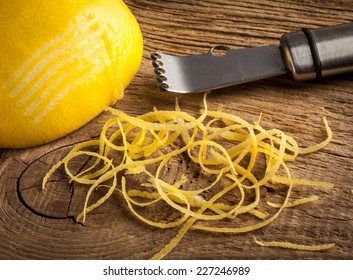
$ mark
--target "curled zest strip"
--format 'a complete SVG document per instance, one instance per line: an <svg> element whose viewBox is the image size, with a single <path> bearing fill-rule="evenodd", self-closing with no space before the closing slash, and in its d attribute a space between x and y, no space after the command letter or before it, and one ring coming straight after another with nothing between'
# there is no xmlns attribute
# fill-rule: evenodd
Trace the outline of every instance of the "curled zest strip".
<svg viewBox="0 0 353 280"><path fill-rule="evenodd" d="M335 244L334 243L319 245L306 245L298 244L287 242L277 242L279 241L264 242L260 241L255 238L254 239L254 240L257 244L261 246L272 247L276 247L290 249L296 250L311 251L317 251L326 250L331 248L335 246Z"/></svg>
<svg viewBox="0 0 353 280"><path fill-rule="evenodd" d="M273 222L285 209L317 200L319 196L310 196L292 200L291 193L298 186L333 188L332 183L313 181L302 178L292 178L288 164L294 162L298 155L314 152L325 147L333 136L325 117L324 121L327 138L320 143L306 148L301 148L294 139L278 129L265 130L260 124L262 115L252 124L234 115L223 112L221 105L216 111L208 110L205 94L204 107L198 118L181 111L178 102L173 111L159 111L155 107L153 111L137 117L131 116L119 110L110 107L106 109L114 116L104 125L99 139L85 142L78 145L69 152L67 156L52 167L43 179L43 189L55 171L63 167L71 182L81 186L87 186L87 192L82 212L77 216L77 221L85 222L88 213L99 207L117 190L125 200L128 208L135 217L150 226L161 228L180 227L177 235L151 258L156 259L164 258L178 244L189 229L229 233L242 233L256 230ZM196 166L199 174L210 182L203 188L193 188L189 174L182 174L172 180L164 178L163 174L173 160L185 157L185 161ZM152 211L161 205L167 205L171 211L178 213L172 221L157 220L146 215L145 208L154 207ZM318 250L332 248L332 244L316 246L299 245L282 242L262 242L255 240L260 246L274 246L302 250ZM286 193L279 204L268 201L272 194L266 192L266 185L270 185L276 190L277 184L286 187ZM74 171L74 162L86 157L87 165L80 172ZM102 187L106 190L105 194L96 201L92 201L92 195L95 190ZM129 183L129 178L140 176L146 179L139 185ZM241 222L242 215L251 215L250 223L245 224ZM264 193L268 198L263 202Z"/></svg>

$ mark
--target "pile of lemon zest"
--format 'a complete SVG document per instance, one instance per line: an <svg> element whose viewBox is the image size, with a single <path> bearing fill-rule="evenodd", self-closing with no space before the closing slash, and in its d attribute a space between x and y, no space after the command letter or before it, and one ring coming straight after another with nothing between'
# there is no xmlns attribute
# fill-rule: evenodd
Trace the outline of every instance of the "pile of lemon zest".
<svg viewBox="0 0 353 280"><path fill-rule="evenodd" d="M262 115L252 124L234 115L223 112L221 105L216 111L207 109L206 94L203 101L204 107L198 119L181 111L177 100L174 111L160 111L156 108L151 112L135 117L110 107L106 109L115 116L104 125L99 139L81 143L71 150L67 156L52 167L43 179L43 189L55 171L62 166L72 182L88 186L88 189L82 212L76 217L77 221L85 222L88 213L101 205L117 190L121 193L130 211L136 218L153 227L164 228L180 227L176 236L153 257L157 259L164 258L180 241L189 229L229 233L242 233L256 230L273 222L284 209L316 200L317 196L308 197L290 201L291 191L296 184L311 186L331 188L333 184L292 177L286 162L293 162L298 155L315 151L324 147L333 137L325 117L324 121L328 138L319 144L306 148L299 148L296 140L277 129L265 130L260 124ZM185 174L178 175L172 183L164 179L162 174L172 159L186 156L211 181L207 186L197 189L190 189L190 178ZM266 202L269 207L277 208L275 213L267 212L261 200L263 188L268 183L287 185L287 193L281 203ZM159 205L167 205L180 216L171 221L155 220L144 215L143 208L150 207L159 207ZM77 173L72 171L73 159L87 157L87 167ZM237 217L246 213L260 219L250 225L239 225ZM146 181L135 187L128 185L126 177L141 174L145 177ZM107 192L95 202L91 201L93 191L103 186ZM264 157L265 165L261 175L254 171L260 156ZM231 226L213 226L211 221L228 220ZM285 170L285 176L279 174L280 169ZM122 179L118 187L118 177ZM234 199L230 203L228 196Z"/></svg>
<svg viewBox="0 0 353 280"><path fill-rule="evenodd" d="M327 250L335 246L335 244L333 243L318 245L306 245L298 244L287 242L276 242L278 241L264 242L260 241L255 238L254 237L255 242L259 245L261 246L272 247L276 247L290 249L306 251L318 251Z"/></svg>

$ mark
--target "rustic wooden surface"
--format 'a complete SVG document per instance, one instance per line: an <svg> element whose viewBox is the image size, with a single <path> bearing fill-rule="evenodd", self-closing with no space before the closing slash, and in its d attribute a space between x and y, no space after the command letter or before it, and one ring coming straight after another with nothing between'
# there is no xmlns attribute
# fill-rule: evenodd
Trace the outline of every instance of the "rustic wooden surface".
<svg viewBox="0 0 353 280"><path fill-rule="evenodd" d="M174 259L353 259L353 115L353 83L352 74L329 79L319 84L314 82L296 83L285 77L281 77L213 91L207 99L211 107L216 108L217 104L222 103L226 111L234 113L250 121L255 121L263 111L263 127L282 129L295 138L303 147L320 141L325 137L321 117L327 116L334 135L332 142L323 150L314 154L300 157L291 167L294 176L333 182L336 186L331 190L316 189L315 193L322 197L319 201L286 211L271 225L252 233L239 235L207 233L195 230L189 231L183 240L167 258ZM148 259L175 235L177 229L163 230L148 227L132 217L119 196L111 200L89 216L86 225L75 223L72 218L81 206L82 197L73 191L63 175L56 178L57 186L41 193L39 185L48 168L62 158L75 144L98 136L104 122L110 115L104 113L75 133L48 145L24 150L0 150L0 259ZM157 89L149 56L151 52L158 50L175 54L189 54L205 52L211 47L217 45L226 45L236 48L273 44L277 44L281 34L305 27L312 28L349 22L353 17L353 2L346 0L331 1L297 0L209 0L205 1L195 0L127 0L126 2L138 19L144 36L145 52L139 73L126 91L125 98L114 106L132 115L148 112L155 106L161 109L172 109L175 101L175 95L162 93ZM308 244L336 242L335 248L322 252L307 252L261 247L253 243L253 236L263 240L274 240L298 242ZM192 114L201 108L202 94L178 96L181 108Z"/></svg>

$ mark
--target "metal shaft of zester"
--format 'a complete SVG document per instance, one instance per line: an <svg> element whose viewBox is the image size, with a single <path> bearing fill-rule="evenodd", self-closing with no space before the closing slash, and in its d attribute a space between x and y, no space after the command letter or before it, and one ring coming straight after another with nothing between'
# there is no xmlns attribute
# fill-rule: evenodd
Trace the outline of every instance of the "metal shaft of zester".
<svg viewBox="0 0 353 280"><path fill-rule="evenodd" d="M281 37L281 48L283 57L287 68L291 74L293 79L297 81L320 79L324 77L351 72L353 71L353 23L349 23L323 28L310 30L305 28L300 32L290 33L286 34Z"/></svg>

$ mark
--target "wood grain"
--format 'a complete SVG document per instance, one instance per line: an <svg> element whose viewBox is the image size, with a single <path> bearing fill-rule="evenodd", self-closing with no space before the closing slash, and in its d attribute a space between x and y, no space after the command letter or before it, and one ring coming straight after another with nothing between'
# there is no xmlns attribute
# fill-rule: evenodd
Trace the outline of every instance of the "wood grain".
<svg viewBox="0 0 353 280"><path fill-rule="evenodd" d="M285 77L281 77L213 91L208 98L210 108L216 108L219 103L223 104L225 111L236 114L249 121L255 121L263 111L263 127L281 129L298 140L300 145L305 146L321 141L325 136L321 117L326 116L333 130L333 140L324 150L310 155L299 157L296 163L290 166L294 176L335 183L333 190L314 190L321 197L319 201L286 211L271 225L251 233L238 235L209 233L191 230L167 258L174 259L353 259L353 162L353 80L350 75L327 79L321 83L312 82L296 83ZM0 150L0 259L147 259L162 248L176 233L177 229L162 230L149 227L136 220L129 212L121 197L117 194L104 205L89 216L85 224L76 223L73 218L81 209L85 193L70 184L62 173L55 174L46 190L40 191L41 180L50 167L67 154L70 149L82 141L97 138L105 121L109 118L109 113L103 113L87 125L69 136L44 146L21 150ZM349 22L353 16L353 2L346 0L333 1L259 0L236 1L226 0L190 0L186 1L158 0L127 0L126 2L138 19L144 36L145 49L142 65L135 79L126 91L125 97L114 106L134 116L150 111L155 106L161 109L173 109L176 95L161 93L157 88L149 56L151 52L158 50L174 54L189 54L205 52L214 45L226 45L236 48L273 44L277 44L281 35L304 27L312 28ZM297 242L308 244L336 242L335 248L321 252L307 252L261 247L253 243L253 236L265 241L271 240ZM202 94L178 96L181 109L196 115L202 106ZM81 168L86 162L75 162L77 170Z"/></svg>

